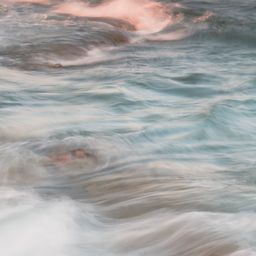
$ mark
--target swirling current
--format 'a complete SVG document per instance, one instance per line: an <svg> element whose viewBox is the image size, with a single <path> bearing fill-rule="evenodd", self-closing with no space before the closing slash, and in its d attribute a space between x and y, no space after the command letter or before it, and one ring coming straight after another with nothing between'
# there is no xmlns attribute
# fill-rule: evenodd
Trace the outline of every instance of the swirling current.
<svg viewBox="0 0 256 256"><path fill-rule="evenodd" d="M47 256L122 255L140 256L144 255L183 256L256 256L256 44L256 0L159 0L111 0L107 1L67 0L1 0L0 5L0 233L0 256Z"/></svg>

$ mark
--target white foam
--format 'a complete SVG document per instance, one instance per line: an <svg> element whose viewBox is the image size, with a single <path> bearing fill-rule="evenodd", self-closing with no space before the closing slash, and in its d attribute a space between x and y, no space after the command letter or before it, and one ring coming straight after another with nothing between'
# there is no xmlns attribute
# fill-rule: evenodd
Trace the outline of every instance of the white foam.
<svg viewBox="0 0 256 256"><path fill-rule="evenodd" d="M152 41L174 41L181 40L185 38L190 36L192 33L193 32L186 29L182 29L172 32L166 33L154 34L146 36L146 39Z"/></svg>
<svg viewBox="0 0 256 256"><path fill-rule="evenodd" d="M58 199L42 199L32 191L19 191L8 188L0 188L0 255L9 256L49 256L116 255L172 255L195 256L215 255L244 256L255 256L255 251L251 246L254 242L255 222L254 224L255 214L234 214L199 212L177 213L161 210L146 214L138 218L129 218L122 221L112 221L110 218L101 223L94 208L85 204L79 204L67 198Z"/></svg>
<svg viewBox="0 0 256 256"><path fill-rule="evenodd" d="M76 225L74 220L78 210L76 206L70 200L50 201L44 201L30 193L26 192L20 192L8 189L1 189L1 194L0 203L1 207L0 220L0 255L11 256L41 256L50 255L59 256L68 255L69 248L75 240L75 235Z"/></svg>
<svg viewBox="0 0 256 256"><path fill-rule="evenodd" d="M156 32L160 31L172 22L172 18L166 10L166 6L162 3L151 0L113 0L109 1L104 1L100 4L96 6L92 6L89 2L74 1L70 2L65 2L61 5L55 8L55 12L77 16L86 17L107 17L117 19L124 20L130 23L134 26L137 31L142 31L150 33Z"/></svg>
<svg viewBox="0 0 256 256"><path fill-rule="evenodd" d="M112 47L107 47L109 48L102 49L98 48L94 48L87 52L87 55L80 57L82 58L77 58L73 60L58 59L52 60L49 61L49 65L52 66L60 65L60 67L69 67L76 66L91 65L101 63L112 60L117 59L117 56L111 55L109 51L110 49L111 51Z"/></svg>

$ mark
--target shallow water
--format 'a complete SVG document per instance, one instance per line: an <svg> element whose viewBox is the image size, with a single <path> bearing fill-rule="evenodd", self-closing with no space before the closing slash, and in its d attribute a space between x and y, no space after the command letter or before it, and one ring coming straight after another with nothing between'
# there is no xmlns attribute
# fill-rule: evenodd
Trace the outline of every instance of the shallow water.
<svg viewBox="0 0 256 256"><path fill-rule="evenodd" d="M256 255L256 189L255 159L256 145L256 1L169 1L155 2L148 0L116 0L101 4L73 1L23 1L5 0L0 3L0 203L0 255L18 256L143 255L194 256L247 256Z"/></svg>

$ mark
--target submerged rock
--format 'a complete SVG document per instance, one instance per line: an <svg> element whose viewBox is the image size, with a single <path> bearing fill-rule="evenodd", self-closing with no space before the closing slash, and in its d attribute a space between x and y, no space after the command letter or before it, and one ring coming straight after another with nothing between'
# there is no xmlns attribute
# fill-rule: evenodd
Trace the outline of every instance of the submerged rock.
<svg viewBox="0 0 256 256"><path fill-rule="evenodd" d="M77 160L83 160L95 158L92 154L86 151L86 150L82 148L78 148L76 149L64 152L62 152L50 155L49 157L53 163L58 164L67 164Z"/></svg>
<svg viewBox="0 0 256 256"><path fill-rule="evenodd" d="M62 67L64 66L59 63L49 63L48 66L50 68L64 68Z"/></svg>

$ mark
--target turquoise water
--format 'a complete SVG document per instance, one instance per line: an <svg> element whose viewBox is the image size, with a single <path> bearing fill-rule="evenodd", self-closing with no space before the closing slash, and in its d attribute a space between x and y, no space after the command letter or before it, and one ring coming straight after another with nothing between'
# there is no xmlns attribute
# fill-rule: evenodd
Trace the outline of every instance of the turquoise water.
<svg viewBox="0 0 256 256"><path fill-rule="evenodd" d="M256 1L195 1L161 2L157 6L151 1L114 0L108 5L88 6L85 1L77 7L78 2L70 1L67 9L61 5L63 1L50 1L46 4L17 3L10 1L0 2L0 121L0 255L19 256L138 255L198 256L245 256L256 255L256 175L255 171L256 127Z"/></svg>

